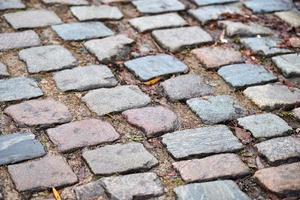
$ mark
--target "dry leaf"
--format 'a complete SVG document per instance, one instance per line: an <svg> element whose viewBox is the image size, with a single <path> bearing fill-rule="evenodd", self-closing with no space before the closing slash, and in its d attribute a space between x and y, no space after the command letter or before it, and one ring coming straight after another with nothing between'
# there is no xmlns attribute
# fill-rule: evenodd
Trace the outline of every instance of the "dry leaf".
<svg viewBox="0 0 300 200"><path fill-rule="evenodd" d="M52 189L52 190L55 200L61 200L60 194L58 192L53 186Z"/></svg>
<svg viewBox="0 0 300 200"><path fill-rule="evenodd" d="M159 82L161 79L162 78L159 77L152 79L146 82L144 82L144 85L149 86L151 86Z"/></svg>

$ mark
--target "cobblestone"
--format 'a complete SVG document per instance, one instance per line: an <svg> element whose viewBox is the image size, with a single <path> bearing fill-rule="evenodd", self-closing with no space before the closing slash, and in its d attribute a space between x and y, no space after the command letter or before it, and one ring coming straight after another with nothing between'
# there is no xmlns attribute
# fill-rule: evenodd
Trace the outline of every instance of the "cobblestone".
<svg viewBox="0 0 300 200"><path fill-rule="evenodd" d="M188 71L188 67L182 62L175 57L170 55L164 54L157 54L159 55L151 56L147 56L131 60L124 63L127 68L135 73L141 80L146 81L159 76L167 75L175 73L179 73L186 72Z"/></svg>
<svg viewBox="0 0 300 200"><path fill-rule="evenodd" d="M237 51L231 48L230 48L223 46L219 46L215 47L206 47L195 49L191 51L204 66L205 67L209 69L213 69L218 68L225 65L231 64L242 63L244 60L240 52ZM221 57L216 55L222 55Z"/></svg>
<svg viewBox="0 0 300 200"><path fill-rule="evenodd" d="M173 165L179 172L181 176L185 182L206 181L218 179L231 178L235 178L242 177L249 174L250 172L249 168L243 163L237 155L233 154L221 154L199 159L195 159L186 161L182 161L173 163Z"/></svg>
<svg viewBox="0 0 300 200"><path fill-rule="evenodd" d="M142 107L150 103L151 100L149 96L142 92L137 86L131 85L127 85L125 86L119 86L115 88L107 89L100 89L91 91L85 95L82 99L88 106L91 110L101 116L113 112L119 112L134 108ZM98 98L100 96L103 98ZM123 100L126 99L126 101Z"/></svg>
<svg viewBox="0 0 300 200"><path fill-rule="evenodd" d="M151 33L156 40L162 47L171 51L174 52L178 51L186 47L188 47L196 45L205 44L213 41L213 39L209 34L199 27L195 26L193 27L187 27L168 29L160 30L156 30Z"/></svg>
<svg viewBox="0 0 300 200"><path fill-rule="evenodd" d="M146 198L151 200L151 197L157 197L163 195L163 188L161 183L159 179L156 174L152 173L141 173L137 174L126 175L122 176L110 177L100 179L106 191L110 194L113 199L120 200L130 200L136 198L144 199Z"/></svg>
<svg viewBox="0 0 300 200"><path fill-rule="evenodd" d="M289 88L286 86L279 83L273 83L275 84L270 84L259 86L255 86L247 88L243 93L249 98L259 107L264 110L273 110L277 108L285 108L290 107L296 105L300 103L300 90L296 88Z"/></svg>
<svg viewBox="0 0 300 200"><path fill-rule="evenodd" d="M40 157L46 154L46 153L43 146L39 141L35 139L35 135L34 135L30 133L24 133L21 132L17 133L5 135L0 136L0 147L1 145L0 154L0 165L3 165L10 164L18 162L35 158Z"/></svg>
<svg viewBox="0 0 300 200"><path fill-rule="evenodd" d="M147 137L152 137L162 133L173 131L177 128L179 127L179 121L177 116L174 112L167 108L161 106L157 106L155 107L148 107L136 109L128 110L122 113L123 115L129 123L134 125L142 129L145 133Z"/></svg>
<svg viewBox="0 0 300 200"><path fill-rule="evenodd" d="M36 81L30 78L22 77L18 77L16 78L12 78L8 79L0 80L0 102L6 102L11 101L24 100L38 97L43 96L43 92L42 91L39 87Z"/></svg>
<svg viewBox="0 0 300 200"><path fill-rule="evenodd" d="M107 175L119 173L126 173L132 171L139 171L143 170L150 169L158 164L157 159L153 156L144 148L142 144L138 143L132 143L134 142L126 144L119 144L106 146L93 150L84 152L83 157L86 161L94 174L101 175Z"/></svg>
<svg viewBox="0 0 300 200"><path fill-rule="evenodd" d="M273 57L272 60L281 71L283 72L284 76L288 77L295 76L300 76L300 55L298 54L287 54L289 55L284 55Z"/></svg>
<svg viewBox="0 0 300 200"><path fill-rule="evenodd" d="M56 124L60 124L68 122L72 120L72 117L67 107L63 104L52 99L45 99L41 100L34 100L26 101L22 103L10 106L3 111L8 115L13 118L13 119L18 125L23 127L26 126L48 126Z"/></svg>
<svg viewBox="0 0 300 200"><path fill-rule="evenodd" d="M26 7L22 2L21 0L2 0L0 3L0 10L13 9L21 9Z"/></svg>
<svg viewBox="0 0 300 200"><path fill-rule="evenodd" d="M56 127L57 128L47 129L47 133L50 139L57 147L60 152L65 152L79 148L84 147L115 141L119 138L119 134L115 130L109 123L100 120L94 119L88 119L80 121L73 122Z"/></svg>
<svg viewBox="0 0 300 200"><path fill-rule="evenodd" d="M8 165L8 170L16 187L18 191L24 191L31 190L38 191L53 187L63 186L76 183L78 180L75 174L65 160L65 159L60 156L48 155L38 160L30 161L24 163L12 165Z"/></svg>
<svg viewBox="0 0 300 200"><path fill-rule="evenodd" d="M55 31L62 39L67 40L83 40L97 38L110 36L114 34L114 32L108 28L103 24L100 22L82 22L78 23L74 23L64 24L52 26L52 27Z"/></svg>
<svg viewBox="0 0 300 200"><path fill-rule="evenodd" d="M275 15L287 23L294 27L300 27L300 12L296 10L290 10L292 11L287 11L279 12L275 13Z"/></svg>
<svg viewBox="0 0 300 200"><path fill-rule="evenodd" d="M266 13L273 12L277 11L288 10L292 9L293 6L292 1L288 0L273 0L272 2L268 1L253 0L249 0L251 1L244 2L244 5L251 10L256 13Z"/></svg>
<svg viewBox="0 0 300 200"><path fill-rule="evenodd" d="M256 172L254 176L259 182L262 185L269 190L275 193L283 195L288 195L290 196L299 194L300 190L300 163L298 162L296 163L289 164L278 166L280 167L274 167L262 169Z"/></svg>
<svg viewBox="0 0 300 200"><path fill-rule="evenodd" d="M176 187L174 190L177 197L177 199L184 200L199 200L199 197L204 199L207 200L219 200L221 196L222 198L220 199L227 200L233 199L246 200L250 200L250 199L246 194L241 191L236 183L232 181L228 180L223 180L225 181L217 181L201 183L188 184L188 185Z"/></svg>
<svg viewBox="0 0 300 200"><path fill-rule="evenodd" d="M4 18L11 24L14 29L31 28L42 27L62 23L61 19L52 11L44 10L28 10L26 11L21 11L13 13L4 14Z"/></svg>
<svg viewBox="0 0 300 200"><path fill-rule="evenodd" d="M49 4L59 4L74 5L87 5L89 4L88 1L84 0L42 0L44 3Z"/></svg>
<svg viewBox="0 0 300 200"><path fill-rule="evenodd" d="M229 3L238 2L238 0L191 0L193 1L199 6L204 6L218 4L225 4Z"/></svg>
<svg viewBox="0 0 300 200"><path fill-rule="evenodd" d="M274 114L269 113L265 114L261 114L249 116L243 118L239 118L238 120L238 124L244 128L250 131L255 138L265 138L285 135L287 133L292 131L292 128L282 119L276 115Z"/></svg>
<svg viewBox="0 0 300 200"><path fill-rule="evenodd" d="M49 46L34 47L26 49L20 51L19 54L20 59L26 62L27 68L29 73L35 73L44 72L62 69L74 67L77 63L76 58L66 49L62 46L58 45L47 45Z"/></svg>
<svg viewBox="0 0 300 200"><path fill-rule="evenodd" d="M232 97L223 95L224 96L209 96L201 98L197 98L191 99L187 101L188 106L199 116L203 123L208 124L215 124L235 119L244 115L245 113L245 109L236 102Z"/></svg>
<svg viewBox="0 0 300 200"><path fill-rule="evenodd" d="M103 187L102 188L101 181L99 180L87 184L76 187L74 190L76 194L76 198L79 200L108 200L108 198Z"/></svg>
<svg viewBox="0 0 300 200"><path fill-rule="evenodd" d="M71 7L71 11L74 16L79 20L81 21L94 20L102 20L106 19L117 20L121 19L123 16L122 12L116 7L106 5L103 5L99 6L83 6Z"/></svg>
<svg viewBox="0 0 300 200"><path fill-rule="evenodd" d="M58 72L54 74L54 78L58 88L64 91L72 91L76 90L81 91L88 90L105 87L111 87L116 86L118 82L108 67L103 65L89 65L91 66L79 67L73 69L65 70Z"/></svg>
<svg viewBox="0 0 300 200"><path fill-rule="evenodd" d="M180 2L181 1L175 0L151 0L150 2L147 0L137 0L132 2L135 5L139 12L143 13L147 13L151 14L167 12L176 11L180 11L185 9L185 5Z"/></svg>
<svg viewBox="0 0 300 200"><path fill-rule="evenodd" d="M204 81L203 78L194 74L187 74L189 75L184 75L169 79L165 81L161 84L167 96L171 101L182 100L198 97L212 94L213 92L213 88Z"/></svg>
<svg viewBox="0 0 300 200"><path fill-rule="evenodd" d="M172 156L177 159L181 159L186 158L190 156L205 156L211 154L226 152L233 152L241 149L243 146L233 134L226 126L222 125L216 125L218 126L213 126L201 128L185 130L166 134L162 137L162 142L166 145L167 149Z"/></svg>
<svg viewBox="0 0 300 200"><path fill-rule="evenodd" d="M167 28L177 27L187 25L187 23L181 16L176 13L167 13L169 14L164 14L152 16L148 16L135 18L130 20L130 24L140 32L144 32L156 29Z"/></svg>
<svg viewBox="0 0 300 200"><path fill-rule="evenodd" d="M41 42L39 36L34 31L30 30L26 31L9 33L1 33L0 36L0 51L2 50L6 50L19 48L23 48L27 47L36 46L40 45Z"/></svg>
<svg viewBox="0 0 300 200"><path fill-rule="evenodd" d="M258 151L262 156L266 157L269 162L272 163L276 163L290 159L296 159L300 158L300 138L290 136L288 137L282 137L269 140L259 143L256 146L258 150Z"/></svg>

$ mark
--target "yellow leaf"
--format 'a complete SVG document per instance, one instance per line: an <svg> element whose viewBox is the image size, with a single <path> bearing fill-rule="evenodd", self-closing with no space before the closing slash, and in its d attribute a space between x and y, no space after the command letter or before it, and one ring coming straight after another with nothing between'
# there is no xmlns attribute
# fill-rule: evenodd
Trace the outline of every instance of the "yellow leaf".
<svg viewBox="0 0 300 200"><path fill-rule="evenodd" d="M57 190L53 187L52 186L52 190L55 200L61 200L61 198Z"/></svg>
<svg viewBox="0 0 300 200"><path fill-rule="evenodd" d="M159 82L161 79L162 78L159 77L152 79L146 82L144 82L144 85L149 86L153 85Z"/></svg>

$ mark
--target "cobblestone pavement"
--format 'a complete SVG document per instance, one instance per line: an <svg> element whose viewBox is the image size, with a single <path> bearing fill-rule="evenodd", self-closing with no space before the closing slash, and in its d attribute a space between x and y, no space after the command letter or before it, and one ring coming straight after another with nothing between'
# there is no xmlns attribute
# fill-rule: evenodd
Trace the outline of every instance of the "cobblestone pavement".
<svg viewBox="0 0 300 200"><path fill-rule="evenodd" d="M164 200L267 200L297 200L300 196L300 107L300 54L300 22L299 1L284 0L82 0L0 0L0 162L0 199L11 200L23 199L42 200L53 200L52 187L57 189L62 199L95 200Z"/></svg>

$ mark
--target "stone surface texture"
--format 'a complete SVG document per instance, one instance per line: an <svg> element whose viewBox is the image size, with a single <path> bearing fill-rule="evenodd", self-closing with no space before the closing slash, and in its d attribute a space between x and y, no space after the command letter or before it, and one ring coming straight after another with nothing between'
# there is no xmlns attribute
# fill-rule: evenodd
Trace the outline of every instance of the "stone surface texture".
<svg viewBox="0 0 300 200"><path fill-rule="evenodd" d="M0 102L6 102L11 101L24 100L39 97L43 95L42 91L39 87L36 81L30 78L22 77L16 77L18 78L13 78L0 80Z"/></svg>
<svg viewBox="0 0 300 200"><path fill-rule="evenodd" d="M0 10L13 9L21 9L26 7L25 4L23 4L21 0L1 0L0 3Z"/></svg>
<svg viewBox="0 0 300 200"><path fill-rule="evenodd" d="M199 116L203 123L208 124L215 124L235 119L244 115L245 113L245 109L234 99L230 96L223 95L219 96L209 96L201 98L196 98L188 100L187 103L190 108L194 112Z"/></svg>
<svg viewBox="0 0 300 200"><path fill-rule="evenodd" d="M180 11L185 9L185 5L179 1L177 0L154 0L148 1L150 0L136 0L131 2L135 5L139 12L143 13L147 13L151 14L167 12L176 11Z"/></svg>
<svg viewBox="0 0 300 200"><path fill-rule="evenodd" d="M23 127L26 126L49 126L55 124L60 124L68 122L72 120L72 116L67 107L63 104L52 99L48 98L49 99L38 100L34 100L26 101L22 103L9 106L3 111L12 118L18 125Z"/></svg>
<svg viewBox="0 0 300 200"><path fill-rule="evenodd" d="M39 141L35 139L35 135L28 133L19 132L19 133L10 134L6 135L1 135L0 138L0 165L3 165L10 164L18 162L35 158L40 157L46 154L45 150L43 146Z"/></svg>
<svg viewBox="0 0 300 200"><path fill-rule="evenodd" d="M199 6L203 6L212 5L221 4L225 4L229 3L238 2L238 0L192 0Z"/></svg>
<svg viewBox="0 0 300 200"><path fill-rule="evenodd" d="M134 108L142 107L145 106L151 102L150 97L141 91L138 86L132 85L128 85L124 86L119 86L114 88L108 89L99 89L88 92L82 99L92 111L96 113L101 116L113 112L119 112ZM100 96L103 98L98 98ZM123 100L126 99L126 101Z"/></svg>
<svg viewBox="0 0 300 200"><path fill-rule="evenodd" d="M157 54L159 55L151 56L147 56L131 60L124 63L127 68L132 71L137 75L140 80L146 81L155 78L159 76L167 75L175 73L179 73L186 72L188 71L188 67L182 62L175 57L170 55L164 54Z"/></svg>
<svg viewBox="0 0 300 200"><path fill-rule="evenodd" d="M296 88L289 88L286 86L279 83L273 83L275 84L270 84L259 86L255 86L247 88L243 93L259 107L264 110L273 110L279 108L287 108L295 105L300 103L300 90Z"/></svg>
<svg viewBox="0 0 300 200"><path fill-rule="evenodd" d="M59 4L74 5L87 5L90 3L86 0L42 0L44 3L49 4Z"/></svg>
<svg viewBox="0 0 300 200"><path fill-rule="evenodd" d="M276 0L268 1L254 0L250 0L245 2L244 1L244 5L251 10L256 13L267 13L271 12L280 11L289 10L293 8L293 2L290 0Z"/></svg>
<svg viewBox="0 0 300 200"><path fill-rule="evenodd" d="M57 70L74 67L77 63L76 58L71 54L72 53L62 46L58 45L47 45L49 46L34 47L26 49L20 51L19 54L20 59L26 62L27 68L30 74L31 73L35 73L51 71Z"/></svg>
<svg viewBox="0 0 300 200"><path fill-rule="evenodd" d="M300 76L300 54L296 54L290 54L277 56L272 58L272 60L275 64L283 73L285 77L298 76Z"/></svg>
<svg viewBox="0 0 300 200"><path fill-rule="evenodd" d="M261 114L249 116L243 118L239 118L237 123L245 129L249 130L255 138L266 138L270 137L281 136L287 133L288 132L292 131L292 127L291 127L282 119L276 115L271 113L267 113L265 114Z"/></svg>
<svg viewBox="0 0 300 200"><path fill-rule="evenodd" d="M283 165L277 167L273 167L262 169L258 171L254 174L254 176L258 181L259 183L272 192L276 193L276 194L293 196L294 194L295 196L299 195L300 189L300 162L295 163Z"/></svg>
<svg viewBox="0 0 300 200"><path fill-rule="evenodd" d="M6 33L0 33L0 51L3 50L7 50L11 49L22 48L40 45L41 43L39 36L37 35L35 31L29 30L27 31L18 32Z"/></svg>
<svg viewBox="0 0 300 200"><path fill-rule="evenodd" d="M4 18L8 21L9 25L10 23L14 29L31 28L42 27L62 23L61 19L52 11L50 11L41 9L39 10L30 10L4 14Z"/></svg>
<svg viewBox="0 0 300 200"><path fill-rule="evenodd" d="M8 170L16 187L18 191L27 191L29 190L38 191L46 189L53 187L57 187L64 186L76 183L78 179L76 175L68 164L63 157L54 155L48 155L40 159L19 164L11 165L8 166Z"/></svg>
<svg viewBox="0 0 300 200"><path fill-rule="evenodd" d="M196 159L184 161L177 162L173 163L174 168L178 171L185 182L206 181L217 179L231 178L235 178L242 177L249 174L250 172L249 168L243 163L237 155L233 154L220 154L200 159Z"/></svg>
<svg viewBox="0 0 300 200"><path fill-rule="evenodd" d="M250 200L250 199L245 193L241 191L236 183L230 180L225 180L221 181L217 181L201 183L195 183L177 187L174 189L176 196L178 200L199 200L199 198L205 200L236 200L234 199L243 200Z"/></svg>
<svg viewBox="0 0 300 200"><path fill-rule="evenodd" d="M189 75L184 75L173 78L167 80L162 83L161 84L168 98L172 101L183 100L197 97L204 96L212 94L214 90L212 86L208 85L205 80L201 77L197 75L193 74L187 74Z"/></svg>
<svg viewBox="0 0 300 200"><path fill-rule="evenodd" d="M6 65L0 62L0 78L6 77L9 76L9 75Z"/></svg>
<svg viewBox="0 0 300 200"><path fill-rule="evenodd" d="M104 143L112 142L118 139L119 135L111 125L107 122L101 120L93 119L84 120L73 122L66 124L53 128L47 130L47 133L51 141L57 146L58 150L62 152L66 152L72 150L82 147L91 146Z"/></svg>
<svg viewBox="0 0 300 200"><path fill-rule="evenodd" d="M163 188L161 183L158 177L155 173L142 173L120 176L103 178L99 180L101 180L103 185L107 192L111 195L112 199L121 200L130 200L135 198L144 199L151 199L155 200L155 197L160 197L163 193Z"/></svg>
<svg viewBox="0 0 300 200"><path fill-rule="evenodd" d="M191 46L209 43L213 41L213 38L205 31L199 27L198 26L194 26L192 27L185 27L169 29L160 30L156 30L152 32L152 34L155 39L162 47L174 52L181 50L183 48Z"/></svg>
<svg viewBox="0 0 300 200"><path fill-rule="evenodd" d="M274 14L279 17L281 19L290 25L294 27L300 27L300 12L297 10L291 10L289 11L278 12Z"/></svg>
<svg viewBox="0 0 300 200"><path fill-rule="evenodd" d="M108 200L108 198L103 187L102 188L101 181L99 180L83 185L79 186L74 189L76 196L77 199L80 200Z"/></svg>
<svg viewBox="0 0 300 200"><path fill-rule="evenodd" d="M219 46L215 47L208 47L198 48L191 51L196 57L206 68L211 69L219 68L219 67L230 64L242 63L244 60L240 52L235 50L234 49L223 46ZM221 56L215 56L217 55L223 55Z"/></svg>
<svg viewBox="0 0 300 200"><path fill-rule="evenodd" d="M216 126L212 126L201 128L184 130L166 134L162 137L162 141L166 146L166 147L169 152L174 158L179 159L186 158L190 156L205 156L211 154L226 152L233 152L238 150L242 148L243 146L233 134L226 126L222 125L218 125Z"/></svg>
<svg viewBox="0 0 300 200"><path fill-rule="evenodd" d="M117 81L115 77L111 71L107 66L101 65L89 65L91 66L79 67L73 69L60 71L54 74L54 77L57 87L63 91L83 91L88 90L105 87L111 87L116 86L118 82Z"/></svg>
<svg viewBox="0 0 300 200"><path fill-rule="evenodd" d="M179 121L177 116L174 112L167 108L161 106L158 106L154 107L148 107L136 109L128 110L122 113L123 115L129 123L142 129L145 133L147 137L152 137L162 133L174 131L175 129L179 127Z"/></svg>
<svg viewBox="0 0 300 200"><path fill-rule="evenodd" d="M132 143L111 145L103 147L93 150L84 152L83 157L86 161L94 174L101 175L108 175L118 173L124 173L132 171L137 171L149 169L153 167L158 164L157 159L146 150L142 144L138 143L130 142Z"/></svg>

